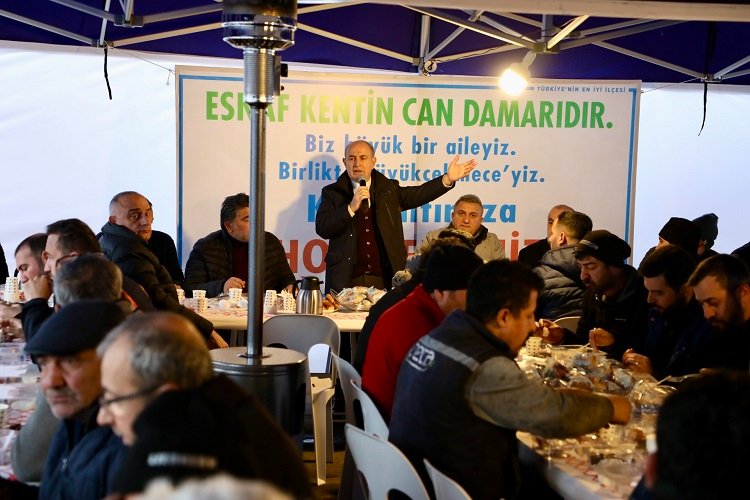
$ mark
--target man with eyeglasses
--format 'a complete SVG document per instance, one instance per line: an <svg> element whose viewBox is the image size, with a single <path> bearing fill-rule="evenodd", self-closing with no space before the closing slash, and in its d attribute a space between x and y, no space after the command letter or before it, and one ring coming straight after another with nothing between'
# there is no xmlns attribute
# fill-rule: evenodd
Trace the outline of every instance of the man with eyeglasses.
<svg viewBox="0 0 750 500"><path fill-rule="evenodd" d="M107 336L97 349L102 362L101 377L103 390L98 417L99 424L109 426L130 447L114 484L115 492L126 495L141 492L151 478L162 476L175 480L224 473L243 478L266 480L299 498L312 498L306 471L299 453L290 439L256 399L223 375L215 376L209 354L195 327L184 318L168 311L131 316Z"/></svg>
<svg viewBox="0 0 750 500"><path fill-rule="evenodd" d="M110 330L126 317L120 308L109 302L85 300L68 305L50 317L26 345L26 353L32 355L41 368L41 387L53 415L62 422L52 441L46 461L39 491L39 499L75 498L81 500L102 498L111 492L111 482L124 454L125 448L109 427L97 425L96 419L99 408L98 400L102 393L100 374L100 361L96 353L96 347Z"/></svg>
<svg viewBox="0 0 750 500"><path fill-rule="evenodd" d="M460 197L455 203L451 216L451 222L448 228L463 230L471 234L475 244L475 251L485 262L506 257L505 253L496 234L489 232L488 228L482 224L483 220L483 204L477 195L468 194ZM428 232L422 245L427 244L437 239L445 227Z"/></svg>
<svg viewBox="0 0 750 500"><path fill-rule="evenodd" d="M218 347L228 347L228 345L214 329L212 323L191 310L186 308L178 302L176 287L168 271L160 262L158 257L145 245L152 231L153 213L152 206L148 199L139 193L132 191L126 191L114 195L109 206L109 221L103 226L99 239L102 249L107 256L120 267L124 275L128 276L140 284L148 294L157 309L175 312L183 316L196 326L207 341Z"/></svg>

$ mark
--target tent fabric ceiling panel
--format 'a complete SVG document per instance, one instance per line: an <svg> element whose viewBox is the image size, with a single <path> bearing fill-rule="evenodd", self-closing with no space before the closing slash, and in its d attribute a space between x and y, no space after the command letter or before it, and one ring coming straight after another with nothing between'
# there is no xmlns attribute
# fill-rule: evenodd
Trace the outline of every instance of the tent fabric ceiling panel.
<svg viewBox="0 0 750 500"><path fill-rule="evenodd" d="M666 26L655 21L641 22L634 27L622 27L629 35L610 37L608 27L628 22L623 18L594 17L587 19L552 50L557 53L539 55L531 67L532 76L539 78L634 79L657 82L696 81L695 77L604 48L614 46L688 69L690 74L714 74L750 55L750 23L689 21ZM306 3L299 5L298 29L294 46L282 52L283 60L288 61L413 72L419 71L422 14L408 7L370 3L331 5L320 11ZM107 23L105 39L107 45L133 50L238 58L241 53L221 40L219 3L209 0L134 0L134 21L146 20L142 27L125 27ZM495 75L512 62L520 61L527 50L439 19L431 18L429 25L429 51L460 30L459 34L432 58L437 62L435 74ZM49 0L0 1L0 37L7 40L80 46L82 42L9 18L21 16L98 41L102 25L101 19ZM542 33L543 16L539 14L434 9L438 14L467 23L474 13L479 18L472 26L494 32L506 28L513 37L525 36L539 43L550 37L576 14L549 16L553 31ZM213 12L150 23L153 15L193 8L217 9ZM104 2L100 0L76 0L78 4L102 11ZM122 3L113 0L109 12L122 20ZM345 38L337 41L306 30L306 26ZM474 0L465 5L503 5L514 2ZM750 6L738 2L739 18L750 17ZM360 48L348 43L347 39L379 47L382 51ZM727 79L733 84L750 84L750 75ZM186 29L197 31L177 36L158 35ZM591 37L605 40L603 47L587 43ZM133 37L153 36L158 39L133 43ZM560 2L578 8L588 2ZM750 65L742 65L736 71L748 70ZM391 57L383 53L397 53L399 57ZM641 2L650 5L665 2Z"/></svg>

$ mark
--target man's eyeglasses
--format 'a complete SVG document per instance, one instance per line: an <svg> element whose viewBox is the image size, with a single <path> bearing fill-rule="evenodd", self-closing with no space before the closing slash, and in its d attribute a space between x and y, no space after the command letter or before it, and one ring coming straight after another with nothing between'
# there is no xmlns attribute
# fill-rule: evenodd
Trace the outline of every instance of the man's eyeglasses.
<svg viewBox="0 0 750 500"><path fill-rule="evenodd" d="M157 390L159 386L153 386L124 395L107 398L103 396L99 398L99 404L100 408L112 411L120 403L126 401L143 397L151 394Z"/></svg>

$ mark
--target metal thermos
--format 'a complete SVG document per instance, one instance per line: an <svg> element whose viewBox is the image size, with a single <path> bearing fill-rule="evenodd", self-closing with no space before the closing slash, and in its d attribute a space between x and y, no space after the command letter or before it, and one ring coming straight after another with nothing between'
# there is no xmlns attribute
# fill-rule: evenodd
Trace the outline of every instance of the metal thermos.
<svg viewBox="0 0 750 500"><path fill-rule="evenodd" d="M296 313L301 314L313 314L322 315L323 311L323 296L320 289L321 281L316 277L304 277L296 282L299 287L296 299Z"/></svg>

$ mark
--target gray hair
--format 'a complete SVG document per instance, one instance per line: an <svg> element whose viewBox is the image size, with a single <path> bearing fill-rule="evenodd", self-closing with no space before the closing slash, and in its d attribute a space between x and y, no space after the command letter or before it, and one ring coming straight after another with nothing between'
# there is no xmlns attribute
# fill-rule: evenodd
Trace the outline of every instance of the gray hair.
<svg viewBox="0 0 750 500"><path fill-rule="evenodd" d="M54 280L53 287L56 303L61 306L87 299L96 299L108 302L114 302L122 297L122 284L123 280L122 273L118 266L105 258L102 254L86 254L62 260L63 265L59 267Z"/></svg>
<svg viewBox="0 0 750 500"><path fill-rule="evenodd" d="M454 207L460 203L462 202L474 204L477 204L483 207L483 205L480 199L477 195L471 194L466 194L464 195L463 195L455 202Z"/></svg>
<svg viewBox="0 0 750 500"><path fill-rule="evenodd" d="M152 206L151 202L144 196L142 194L135 191L124 191L118 193L114 195L110 202L109 207L109 215L116 215L116 211L121 199L125 197L136 196L144 198L149 204L149 206Z"/></svg>
<svg viewBox="0 0 750 500"><path fill-rule="evenodd" d="M130 343L130 364L133 375L133 383L140 389L156 387L170 382L184 390L198 388L213 377L212 362L205 342L198 332L195 326L186 319L175 313L160 311L161 312L138 313L131 315L122 323L108 334L96 350L101 358L108 348L120 337L128 339Z"/></svg>

